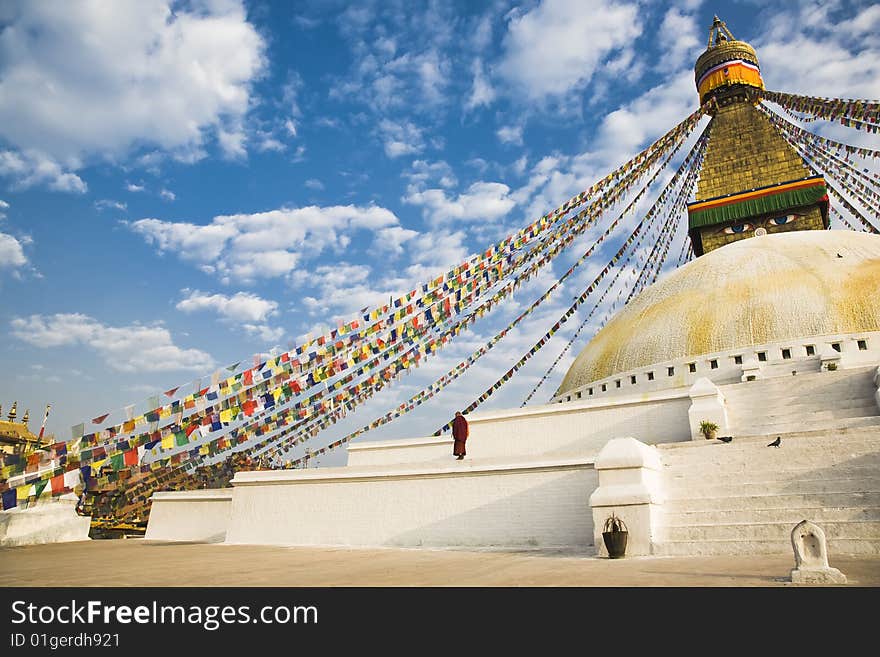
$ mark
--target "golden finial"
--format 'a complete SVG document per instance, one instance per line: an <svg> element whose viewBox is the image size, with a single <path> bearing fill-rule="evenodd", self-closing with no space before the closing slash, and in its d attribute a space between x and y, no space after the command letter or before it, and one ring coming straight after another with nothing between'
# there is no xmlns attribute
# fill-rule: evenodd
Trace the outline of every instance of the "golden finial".
<svg viewBox="0 0 880 657"><path fill-rule="evenodd" d="M24 424L26 428L29 420L29 409L26 409L26 411L22 419L23 424Z"/></svg>
<svg viewBox="0 0 880 657"><path fill-rule="evenodd" d="M728 41L732 41L736 40L735 38L726 25L716 14L713 19L713 23L710 28L707 48L720 45Z"/></svg>
<svg viewBox="0 0 880 657"><path fill-rule="evenodd" d="M11 409L7 417L9 422L14 422L17 415L17 401L14 401Z"/></svg>

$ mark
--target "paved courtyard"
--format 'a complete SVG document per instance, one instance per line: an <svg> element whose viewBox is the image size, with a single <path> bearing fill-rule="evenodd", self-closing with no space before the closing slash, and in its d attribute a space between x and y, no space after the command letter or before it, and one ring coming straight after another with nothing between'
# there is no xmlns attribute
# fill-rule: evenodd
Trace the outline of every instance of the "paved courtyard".
<svg viewBox="0 0 880 657"><path fill-rule="evenodd" d="M792 555L756 556L643 557L611 560L570 552L538 551L477 551L417 549L360 549L248 546L241 545L158 543L136 538L0 548L0 586L269 586L324 587L330 586L401 587L473 586L478 587L543 586L550 587L757 587L794 586L788 579L794 563ZM880 587L880 557L829 555L830 565L841 570L848 578L847 586ZM161 568L143 567L150 564L161 564Z"/></svg>

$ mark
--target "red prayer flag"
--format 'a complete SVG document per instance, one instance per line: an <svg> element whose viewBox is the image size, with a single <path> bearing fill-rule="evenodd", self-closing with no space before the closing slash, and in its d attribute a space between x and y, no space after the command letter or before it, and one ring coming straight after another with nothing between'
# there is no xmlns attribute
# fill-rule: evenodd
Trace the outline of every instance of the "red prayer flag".
<svg viewBox="0 0 880 657"><path fill-rule="evenodd" d="M60 492L64 489L64 475L63 474L52 477L50 480L50 484L51 490L54 494Z"/></svg>
<svg viewBox="0 0 880 657"><path fill-rule="evenodd" d="M179 386L164 392L165 395L170 398L174 395L179 388Z"/></svg>
<svg viewBox="0 0 880 657"><path fill-rule="evenodd" d="M125 452L124 455L124 465L137 465L138 461L138 454L137 449L133 449Z"/></svg>
<svg viewBox="0 0 880 657"><path fill-rule="evenodd" d="M109 413L106 413L102 415L92 419L92 423L97 424L99 424L103 422L109 415Z"/></svg>
<svg viewBox="0 0 880 657"><path fill-rule="evenodd" d="M250 368L244 372L243 377L243 381L245 385L253 385L253 372Z"/></svg>

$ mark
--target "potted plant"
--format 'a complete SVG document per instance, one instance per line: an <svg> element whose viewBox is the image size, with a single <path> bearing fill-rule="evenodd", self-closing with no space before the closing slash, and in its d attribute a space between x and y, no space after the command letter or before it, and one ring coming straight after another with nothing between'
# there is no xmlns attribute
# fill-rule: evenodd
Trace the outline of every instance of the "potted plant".
<svg viewBox="0 0 880 657"><path fill-rule="evenodd" d="M623 557L625 553L628 534L628 530L623 520L613 514L606 520L604 525L602 534L604 543L608 552L609 558L613 559Z"/></svg>
<svg viewBox="0 0 880 657"><path fill-rule="evenodd" d="M712 440L716 438L716 433L719 427L716 423L709 421L704 420L700 422L700 431L706 439Z"/></svg>

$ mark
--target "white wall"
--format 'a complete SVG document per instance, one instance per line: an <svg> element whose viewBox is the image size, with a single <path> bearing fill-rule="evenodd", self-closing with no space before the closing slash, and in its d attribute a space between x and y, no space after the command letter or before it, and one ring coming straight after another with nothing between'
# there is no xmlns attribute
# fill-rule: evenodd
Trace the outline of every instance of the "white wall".
<svg viewBox="0 0 880 657"><path fill-rule="evenodd" d="M222 542L225 538L231 512L233 490L230 488L172 492L157 492L153 494L149 520L144 539L172 541Z"/></svg>
<svg viewBox="0 0 880 657"><path fill-rule="evenodd" d="M499 411L489 411L467 415L471 433L466 445L468 458L489 458L499 462L507 459L556 453L589 457L595 456L609 439L622 436L631 436L647 444L690 440L688 410L691 404L687 388L563 404L554 404ZM448 433L438 437L355 443L349 447L349 466L359 466L441 461L452 459L452 437Z"/></svg>
<svg viewBox="0 0 880 657"><path fill-rule="evenodd" d="M591 547L594 536L588 498L598 483L591 462L572 460L564 462L540 462L519 466L467 466L467 461L448 466L387 470L383 473L345 468L308 471L240 472L235 476L232 515L226 541L230 543L292 545L418 546Z"/></svg>

